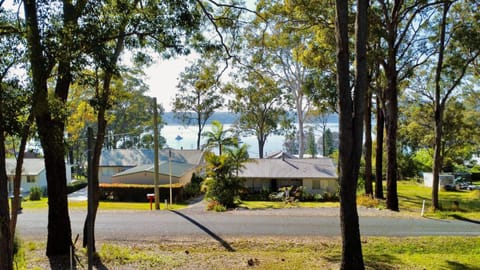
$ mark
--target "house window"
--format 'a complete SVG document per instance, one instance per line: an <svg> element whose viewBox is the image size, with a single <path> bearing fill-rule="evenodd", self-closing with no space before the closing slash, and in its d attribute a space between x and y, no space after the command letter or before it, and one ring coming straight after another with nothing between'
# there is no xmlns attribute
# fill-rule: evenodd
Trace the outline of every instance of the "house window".
<svg viewBox="0 0 480 270"><path fill-rule="evenodd" d="M320 180L312 180L312 189L316 190L321 189L321 185Z"/></svg>
<svg viewBox="0 0 480 270"><path fill-rule="evenodd" d="M35 183L35 177L33 176L27 176L27 183Z"/></svg>

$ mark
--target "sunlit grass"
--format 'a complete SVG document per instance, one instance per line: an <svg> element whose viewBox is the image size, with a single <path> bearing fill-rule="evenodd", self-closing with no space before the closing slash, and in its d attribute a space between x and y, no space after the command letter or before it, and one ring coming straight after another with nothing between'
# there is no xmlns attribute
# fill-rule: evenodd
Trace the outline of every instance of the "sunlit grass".
<svg viewBox="0 0 480 270"><path fill-rule="evenodd" d="M101 201L99 205L99 210L150 210L150 204L148 201L144 202L121 202L105 201ZM39 201L34 201L26 200L22 202L22 207L25 209L44 209L48 208L48 198L43 198ZM68 201L69 209L87 209L87 201ZM180 203L171 205L167 208L164 203L160 203L160 209L163 210L167 209L172 210L178 210L184 208L189 204L185 203ZM155 205L153 202L152 208L155 209Z"/></svg>
<svg viewBox="0 0 480 270"><path fill-rule="evenodd" d="M425 216L442 218L457 217L461 217L469 219L480 219L480 191L451 191L439 190L439 202L441 209L434 212L431 209L432 187L426 187L422 184L411 181L399 181L397 184L397 188L400 210L403 212L410 212L421 213L424 200L425 202ZM384 186L385 194L386 196L386 189Z"/></svg>
<svg viewBox="0 0 480 270"><path fill-rule="evenodd" d="M338 207L340 202L302 202L286 203L282 201L242 201L239 206L249 209L277 209L286 208L299 207L310 208L331 207Z"/></svg>
<svg viewBox="0 0 480 270"><path fill-rule="evenodd" d="M141 243L124 241L112 242L97 242L99 258L105 269L256 269L339 269L341 258L341 239L337 237L290 237L286 238L272 237L238 238L224 239L234 252L229 251L219 243L211 239L197 239L197 241L166 241ZM427 236L425 237L362 237L362 250L366 269L480 269L480 237L440 236ZM41 267L50 265L44 251L45 245L39 242L25 242L22 246L23 251L16 258L19 263L17 269L49 269ZM86 265L87 259L85 250L81 248L77 252L78 258L82 265Z"/></svg>

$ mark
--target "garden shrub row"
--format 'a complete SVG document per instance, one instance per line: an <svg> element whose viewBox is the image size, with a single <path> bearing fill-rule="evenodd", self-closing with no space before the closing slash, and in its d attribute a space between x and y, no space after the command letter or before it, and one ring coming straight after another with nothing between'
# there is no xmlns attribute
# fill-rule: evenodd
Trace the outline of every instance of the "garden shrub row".
<svg viewBox="0 0 480 270"><path fill-rule="evenodd" d="M143 202L148 201L147 194L154 194L154 185L116 184L112 184L100 183L100 200L116 201L129 202ZM172 184L172 190L173 202L175 203L183 201L183 184ZM159 197L161 202L169 198L170 190L170 185L159 185Z"/></svg>

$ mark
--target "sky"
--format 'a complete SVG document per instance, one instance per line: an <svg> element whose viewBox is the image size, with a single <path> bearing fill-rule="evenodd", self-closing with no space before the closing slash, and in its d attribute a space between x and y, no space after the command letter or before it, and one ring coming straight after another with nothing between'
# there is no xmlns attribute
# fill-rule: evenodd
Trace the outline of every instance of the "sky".
<svg viewBox="0 0 480 270"><path fill-rule="evenodd" d="M185 67L190 66L189 62L193 59L194 56L185 56L167 60L158 59L155 64L144 70L147 77L145 82L149 85L149 92L146 93L152 97L156 97L158 103L162 105L166 112L172 110L171 104L176 92L180 73L184 71Z"/></svg>

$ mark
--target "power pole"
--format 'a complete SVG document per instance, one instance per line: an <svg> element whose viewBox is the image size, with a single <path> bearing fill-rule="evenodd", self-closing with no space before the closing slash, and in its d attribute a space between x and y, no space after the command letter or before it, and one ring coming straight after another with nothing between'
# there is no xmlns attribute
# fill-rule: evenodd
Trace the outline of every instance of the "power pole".
<svg viewBox="0 0 480 270"><path fill-rule="evenodd" d="M87 152L88 172L87 171L88 179L88 195L87 193L88 199L87 209L88 215L87 213L88 221L87 226L88 226L87 230L88 234L87 250L88 262L88 270L93 270L93 242L94 238L93 236L94 232L93 227L93 218L94 200L93 175L93 161L92 163L93 155L93 129L90 127L88 127L87 132L88 137L87 140L88 148Z"/></svg>
<svg viewBox="0 0 480 270"><path fill-rule="evenodd" d="M154 119L153 123L154 125L153 130L154 128L154 184L155 204L155 208L156 210L160 210L159 189L159 147L158 143L159 139L158 128L158 120L157 99L153 98Z"/></svg>

